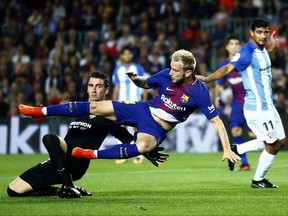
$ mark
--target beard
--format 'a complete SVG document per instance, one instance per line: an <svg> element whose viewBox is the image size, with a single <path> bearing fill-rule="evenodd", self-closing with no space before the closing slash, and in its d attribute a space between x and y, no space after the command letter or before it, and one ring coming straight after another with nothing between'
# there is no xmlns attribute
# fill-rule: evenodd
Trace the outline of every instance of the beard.
<svg viewBox="0 0 288 216"><path fill-rule="evenodd" d="M183 75L183 77L179 79L174 81L174 84L179 85L183 84L185 82L185 78Z"/></svg>
<svg viewBox="0 0 288 216"><path fill-rule="evenodd" d="M262 48L266 45L267 41L267 39L263 40L264 39L260 40L257 42L257 43L260 48Z"/></svg>

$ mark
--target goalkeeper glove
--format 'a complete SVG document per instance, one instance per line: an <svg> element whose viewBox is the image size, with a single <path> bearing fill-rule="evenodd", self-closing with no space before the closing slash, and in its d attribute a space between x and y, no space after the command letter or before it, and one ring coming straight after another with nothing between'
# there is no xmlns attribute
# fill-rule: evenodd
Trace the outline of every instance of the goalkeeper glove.
<svg viewBox="0 0 288 216"><path fill-rule="evenodd" d="M157 147L148 153L144 153L143 156L147 158L153 165L157 167L162 164L168 159L169 155L170 154L167 154L161 153L159 152L164 150L164 147L161 147L157 146Z"/></svg>

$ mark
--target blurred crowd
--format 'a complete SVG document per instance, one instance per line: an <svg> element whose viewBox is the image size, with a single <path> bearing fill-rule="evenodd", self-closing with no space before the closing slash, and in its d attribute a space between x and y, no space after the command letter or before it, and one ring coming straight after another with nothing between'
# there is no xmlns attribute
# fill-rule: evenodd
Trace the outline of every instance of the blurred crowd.
<svg viewBox="0 0 288 216"><path fill-rule="evenodd" d="M197 62L196 74L208 75L216 69L216 65L226 57L225 40L230 34L236 34L244 44L248 39L248 25L246 31L239 31L239 27L249 23L253 18L262 17L268 20L271 26L277 27L279 42L282 43L272 57L273 88L276 107L283 113L288 113L288 45L288 3L284 0L185 0L147 0L143 1L127 0L49 0L45 1L25 0L2 0L0 6L0 117L18 115L18 104L43 105L53 105L70 101L86 100L86 83L90 73L96 70L104 72L111 78L113 70L119 63L119 50L127 44L133 48L134 61L143 67L148 76L153 74L170 65L170 57L173 52L181 48L189 50L195 55ZM213 97L213 83L209 86Z"/></svg>

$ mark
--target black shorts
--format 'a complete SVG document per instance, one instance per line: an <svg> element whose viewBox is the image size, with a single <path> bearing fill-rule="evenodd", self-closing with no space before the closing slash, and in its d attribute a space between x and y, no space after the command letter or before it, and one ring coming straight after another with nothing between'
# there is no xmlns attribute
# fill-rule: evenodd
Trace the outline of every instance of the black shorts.
<svg viewBox="0 0 288 216"><path fill-rule="evenodd" d="M52 185L58 184L62 184L61 178L60 177L54 165L50 160L47 160L29 169L22 174L21 173L20 178L29 183L34 190L42 190L47 188ZM78 179L82 178L89 166L90 162L90 160L86 159L77 159L70 157L72 156L67 156L69 173L70 172L71 173L73 181L80 180Z"/></svg>

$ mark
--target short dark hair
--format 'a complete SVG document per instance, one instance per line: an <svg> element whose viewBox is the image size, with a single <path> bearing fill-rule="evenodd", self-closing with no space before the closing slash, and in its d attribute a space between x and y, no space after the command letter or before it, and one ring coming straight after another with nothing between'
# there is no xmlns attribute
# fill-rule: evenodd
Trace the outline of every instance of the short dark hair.
<svg viewBox="0 0 288 216"><path fill-rule="evenodd" d="M251 29L253 32L256 28L265 27L269 27L269 22L261 18L258 18L254 19L251 25Z"/></svg>
<svg viewBox="0 0 288 216"><path fill-rule="evenodd" d="M230 40L238 40L240 43L240 39L236 36L234 35L230 35L226 40L226 44L228 44Z"/></svg>
<svg viewBox="0 0 288 216"><path fill-rule="evenodd" d="M90 78L97 78L102 79L104 80L104 84L105 88L106 88L110 87L110 83L109 79L107 75L99 71L94 71L96 72L92 72L90 75Z"/></svg>
<svg viewBox="0 0 288 216"><path fill-rule="evenodd" d="M133 54L133 50L131 46L129 45L125 45L121 48L120 53L121 54L125 53L123 52L127 50Z"/></svg>

